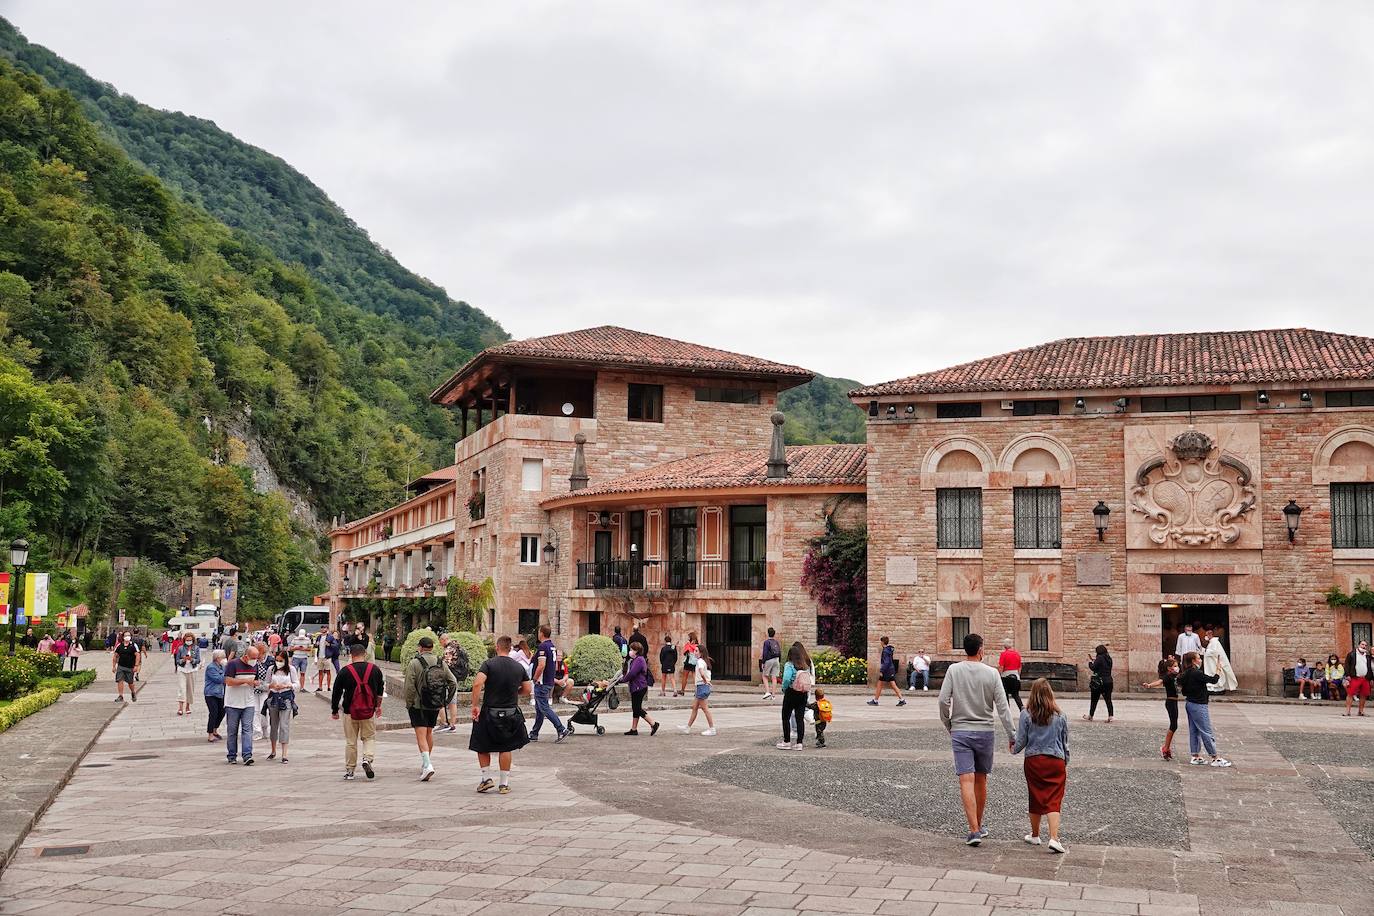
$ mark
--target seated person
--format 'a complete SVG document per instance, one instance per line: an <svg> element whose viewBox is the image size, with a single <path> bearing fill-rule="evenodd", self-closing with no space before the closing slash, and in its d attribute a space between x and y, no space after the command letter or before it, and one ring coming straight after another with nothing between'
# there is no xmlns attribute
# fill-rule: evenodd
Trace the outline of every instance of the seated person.
<svg viewBox="0 0 1374 916"><path fill-rule="evenodd" d="M1326 698L1339 701L1345 699L1345 687L1344 680L1345 674L1343 666L1337 656L1333 655L1328 658L1326 672Z"/></svg>
<svg viewBox="0 0 1374 916"><path fill-rule="evenodd" d="M1299 699L1317 699L1320 691L1320 685L1314 677L1312 669L1306 662L1305 658L1299 658L1294 668L1294 679L1297 685Z"/></svg>

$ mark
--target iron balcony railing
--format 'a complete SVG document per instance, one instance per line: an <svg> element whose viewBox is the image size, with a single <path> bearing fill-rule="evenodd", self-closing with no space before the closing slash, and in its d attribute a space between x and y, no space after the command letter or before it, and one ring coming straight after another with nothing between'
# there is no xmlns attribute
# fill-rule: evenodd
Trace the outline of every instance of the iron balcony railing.
<svg viewBox="0 0 1374 916"><path fill-rule="evenodd" d="M674 560L610 560L591 562L578 562L577 567L577 588L581 589L718 590L764 590L767 586L766 564L765 560L712 560L696 561Z"/></svg>

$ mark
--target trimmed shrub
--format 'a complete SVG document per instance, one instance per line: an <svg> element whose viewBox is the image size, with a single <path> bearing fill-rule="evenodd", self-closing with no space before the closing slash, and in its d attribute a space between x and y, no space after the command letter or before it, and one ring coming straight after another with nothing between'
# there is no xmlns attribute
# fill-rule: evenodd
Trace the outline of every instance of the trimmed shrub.
<svg viewBox="0 0 1374 916"><path fill-rule="evenodd" d="M816 682L822 684L866 684L868 677L868 664L866 659L854 657L846 657L834 651L817 652L811 656L814 669Z"/></svg>
<svg viewBox="0 0 1374 916"><path fill-rule="evenodd" d="M90 685L96 678L96 671L92 669L86 669L76 672L67 672L57 677L42 678L37 685L39 689L56 689L64 693L72 692Z"/></svg>
<svg viewBox="0 0 1374 916"><path fill-rule="evenodd" d="M40 652L36 650L24 647L19 647L15 654L20 658L32 665L40 678L61 676L62 668L62 661L56 654L49 652Z"/></svg>
<svg viewBox="0 0 1374 916"><path fill-rule="evenodd" d="M471 691L473 682L481 666L488 657L486 644L478 634L470 631L461 631L449 634L451 639L456 639L468 657L471 672L468 678L459 682L459 690L465 692Z"/></svg>
<svg viewBox="0 0 1374 916"><path fill-rule="evenodd" d="M620 673L622 666L622 658L619 650L613 640L605 636L588 634L577 640L567 658L567 669L575 684L588 684L595 680L603 680L608 679Z"/></svg>
<svg viewBox="0 0 1374 916"><path fill-rule="evenodd" d="M21 655L0 657L0 699L12 699L20 697L33 689L39 681L39 675L34 665Z"/></svg>
<svg viewBox="0 0 1374 916"><path fill-rule="evenodd" d="M418 642L423 637L429 637L435 644L435 652L438 652L439 637L430 627L424 627L409 632L400 647L399 662L403 669L418 653Z"/></svg>
<svg viewBox="0 0 1374 916"><path fill-rule="evenodd" d="M46 689L30 693L0 708L0 732L5 731L24 718L50 705L58 700L62 694L58 689ZM0 659L0 666L5 661L10 659Z"/></svg>

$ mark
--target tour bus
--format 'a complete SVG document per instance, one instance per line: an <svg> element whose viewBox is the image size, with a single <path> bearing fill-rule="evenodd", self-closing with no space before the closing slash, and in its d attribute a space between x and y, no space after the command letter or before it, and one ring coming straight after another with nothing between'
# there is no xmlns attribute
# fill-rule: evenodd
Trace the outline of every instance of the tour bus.
<svg viewBox="0 0 1374 916"><path fill-rule="evenodd" d="M274 623L278 633L284 634L293 633L302 628L309 634L313 635L322 629L328 628L330 621L330 614L328 606L310 605L290 607L275 618Z"/></svg>

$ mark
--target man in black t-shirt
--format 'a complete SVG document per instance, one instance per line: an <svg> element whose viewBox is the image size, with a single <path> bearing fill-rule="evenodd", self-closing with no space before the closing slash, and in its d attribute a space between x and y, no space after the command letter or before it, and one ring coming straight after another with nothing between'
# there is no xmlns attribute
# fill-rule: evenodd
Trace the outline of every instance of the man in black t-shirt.
<svg viewBox="0 0 1374 916"><path fill-rule="evenodd" d="M137 696L135 682L138 672L141 667L142 655L130 632L125 631L112 649L112 669L118 694L113 702L124 702L124 686L127 682L131 699L136 702Z"/></svg>
<svg viewBox="0 0 1374 916"><path fill-rule="evenodd" d="M499 754L500 795L508 794L513 752L528 743L528 736L519 706L519 697L532 695L532 683L530 674L521 663L510 657L512 641L508 635L496 640L496 655L483 663L473 683L471 716L473 725L469 748L477 754L482 777L476 791L483 793L497 787L490 775L491 755Z"/></svg>

